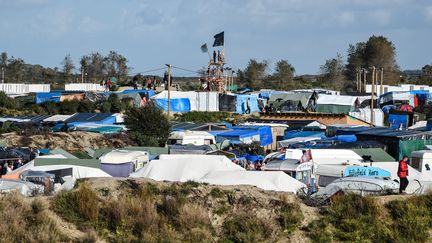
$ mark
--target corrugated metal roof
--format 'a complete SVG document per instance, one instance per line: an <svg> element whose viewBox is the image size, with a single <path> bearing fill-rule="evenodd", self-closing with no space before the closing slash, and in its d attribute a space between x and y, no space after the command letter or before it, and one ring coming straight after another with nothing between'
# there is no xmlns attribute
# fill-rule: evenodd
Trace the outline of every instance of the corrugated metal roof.
<svg viewBox="0 0 432 243"><path fill-rule="evenodd" d="M66 120L66 122L97 122L102 121L114 115L112 114L114 113L77 113L75 114Z"/></svg>

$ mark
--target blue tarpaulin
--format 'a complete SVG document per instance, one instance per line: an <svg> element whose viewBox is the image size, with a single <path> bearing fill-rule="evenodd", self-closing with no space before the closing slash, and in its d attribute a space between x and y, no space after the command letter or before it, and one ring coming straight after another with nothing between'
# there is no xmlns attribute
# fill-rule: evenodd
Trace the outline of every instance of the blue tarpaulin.
<svg viewBox="0 0 432 243"><path fill-rule="evenodd" d="M255 141L259 141L260 136L259 131L255 130L243 129L236 129L234 130L233 130L221 133L216 136L216 142L219 143L224 141L225 140L230 140L231 143L236 144L243 142L249 143Z"/></svg>
<svg viewBox="0 0 432 243"><path fill-rule="evenodd" d="M170 99L170 111L175 112L188 112L191 110L191 106L190 101L188 98L176 98L174 99ZM165 111L167 111L168 107L168 99L164 98L157 98L159 99L155 99L156 103L159 107Z"/></svg>
<svg viewBox="0 0 432 243"><path fill-rule="evenodd" d="M258 100L256 96L252 95L237 95L236 100L236 112L239 114L245 114L245 112L247 109L247 101L249 98L250 106L250 113L253 113L260 112L260 110L258 106Z"/></svg>
<svg viewBox="0 0 432 243"><path fill-rule="evenodd" d="M236 129L242 129L255 130L259 131L260 137L260 145L262 146L266 146L270 144L272 144L273 140L271 127L269 126L257 126L245 125L247 126L235 127L233 128Z"/></svg>
<svg viewBox="0 0 432 243"><path fill-rule="evenodd" d="M317 137L325 137L325 133L320 131L306 131L290 130L286 130L284 135L284 139L289 139L297 137L312 137L310 136Z"/></svg>
<svg viewBox="0 0 432 243"><path fill-rule="evenodd" d="M36 93L35 100L36 104L38 104L50 101L57 102L61 101L60 100L61 93L59 92L38 92L40 93Z"/></svg>
<svg viewBox="0 0 432 243"><path fill-rule="evenodd" d="M390 128L397 129L401 127L402 124L402 128L407 128L408 126L409 117L408 115L396 114L389 114L388 121L391 124Z"/></svg>
<svg viewBox="0 0 432 243"><path fill-rule="evenodd" d="M121 92L124 93L147 93L149 98L150 97L151 97L155 95L155 91L153 90L125 90Z"/></svg>
<svg viewBox="0 0 432 243"><path fill-rule="evenodd" d="M250 155L248 154L244 157L249 161L250 161L254 163L258 161L263 161L264 157L265 156L259 155Z"/></svg>

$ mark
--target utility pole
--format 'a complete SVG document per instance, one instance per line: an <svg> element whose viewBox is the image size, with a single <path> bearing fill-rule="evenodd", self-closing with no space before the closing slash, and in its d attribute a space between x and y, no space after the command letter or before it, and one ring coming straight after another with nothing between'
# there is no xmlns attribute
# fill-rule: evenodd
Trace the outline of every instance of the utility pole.
<svg viewBox="0 0 432 243"><path fill-rule="evenodd" d="M366 69L362 69L363 71L363 80L364 84L363 82L364 86L364 92L366 92L366 88L367 78L366 73L367 75L367 70Z"/></svg>
<svg viewBox="0 0 432 243"><path fill-rule="evenodd" d="M4 83L4 69L6 68L2 67L1 69L2 73L2 83Z"/></svg>
<svg viewBox="0 0 432 243"><path fill-rule="evenodd" d="M168 120L170 117L170 97L171 81L171 65L169 64L165 64L168 68L168 83L167 81L168 87L168 95L167 100L168 98L167 110Z"/></svg>
<svg viewBox="0 0 432 243"><path fill-rule="evenodd" d="M371 81L372 83L371 98L370 107L371 111L370 116L371 114L371 120L370 125L373 126L374 122L374 100L375 84L375 73L376 69L374 65L372 68L372 77Z"/></svg>
<svg viewBox="0 0 432 243"><path fill-rule="evenodd" d="M383 93L383 69L381 66L381 70L379 71L381 71L380 84L380 95L384 94Z"/></svg>
<svg viewBox="0 0 432 243"><path fill-rule="evenodd" d="M81 82L84 83L84 69L82 66L81 71Z"/></svg>
<svg viewBox="0 0 432 243"><path fill-rule="evenodd" d="M360 92L359 87L359 72L360 71L356 70L356 79L357 91Z"/></svg>

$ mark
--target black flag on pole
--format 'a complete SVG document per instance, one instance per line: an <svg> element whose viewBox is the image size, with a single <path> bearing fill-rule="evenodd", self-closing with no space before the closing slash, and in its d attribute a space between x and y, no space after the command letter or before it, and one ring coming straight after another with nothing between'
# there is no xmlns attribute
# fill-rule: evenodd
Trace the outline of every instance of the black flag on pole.
<svg viewBox="0 0 432 243"><path fill-rule="evenodd" d="M203 53L208 52L208 50L207 43L206 43L201 46L201 50Z"/></svg>
<svg viewBox="0 0 432 243"><path fill-rule="evenodd" d="M224 44L224 31L221 31L223 32L217 34L214 36L215 40L214 39L213 47L219 46L223 46Z"/></svg>

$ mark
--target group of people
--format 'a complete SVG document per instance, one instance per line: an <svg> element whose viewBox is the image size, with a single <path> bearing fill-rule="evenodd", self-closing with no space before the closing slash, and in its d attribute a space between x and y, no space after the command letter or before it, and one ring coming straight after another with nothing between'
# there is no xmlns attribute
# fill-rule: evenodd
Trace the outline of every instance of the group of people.
<svg viewBox="0 0 432 243"><path fill-rule="evenodd" d="M215 49L213 52L213 63L223 63L224 61L224 53L222 50L222 53L219 49L216 53Z"/></svg>
<svg viewBox="0 0 432 243"><path fill-rule="evenodd" d="M104 87L105 91L105 92L109 92L111 90L112 82L110 77L107 81L103 80L102 81L102 86Z"/></svg>
<svg viewBox="0 0 432 243"><path fill-rule="evenodd" d="M14 170L22 166L23 164L22 160L20 159L16 159L18 160L12 160L4 161L0 162L0 167L1 175L4 175L11 174L13 170Z"/></svg>
<svg viewBox="0 0 432 243"><path fill-rule="evenodd" d="M242 167L247 170L257 170L259 171L263 165L265 165L263 161L260 160L255 162L256 163L252 163L252 161L244 160L240 160L236 159L232 161L234 162L233 163Z"/></svg>

